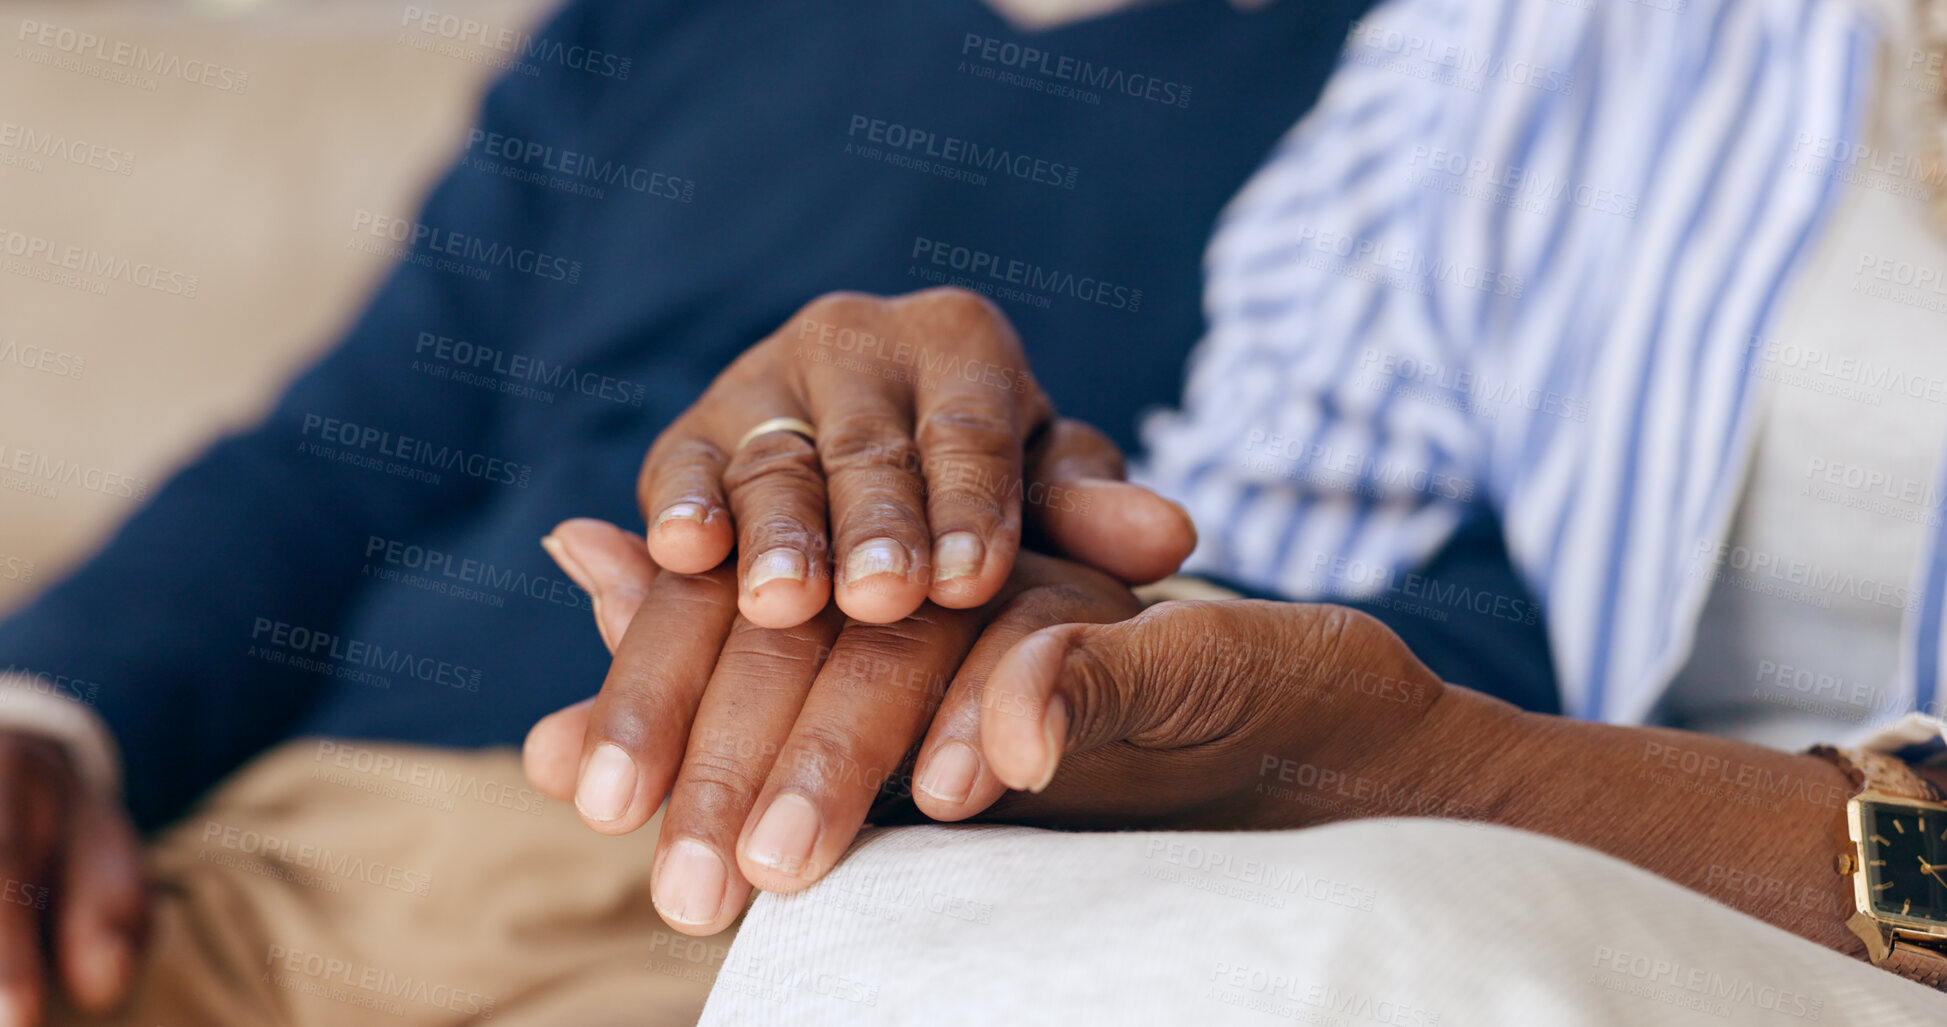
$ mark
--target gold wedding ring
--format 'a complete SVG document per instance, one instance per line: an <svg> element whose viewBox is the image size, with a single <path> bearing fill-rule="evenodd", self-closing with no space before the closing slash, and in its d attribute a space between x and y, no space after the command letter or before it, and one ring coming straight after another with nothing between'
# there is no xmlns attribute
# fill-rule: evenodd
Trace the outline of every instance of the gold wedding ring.
<svg viewBox="0 0 1947 1027"><path fill-rule="evenodd" d="M785 431L800 435L815 446L816 440L816 428L804 420L792 417L774 417L758 423L744 434L737 444L736 449L741 450L757 437L776 431Z"/></svg>

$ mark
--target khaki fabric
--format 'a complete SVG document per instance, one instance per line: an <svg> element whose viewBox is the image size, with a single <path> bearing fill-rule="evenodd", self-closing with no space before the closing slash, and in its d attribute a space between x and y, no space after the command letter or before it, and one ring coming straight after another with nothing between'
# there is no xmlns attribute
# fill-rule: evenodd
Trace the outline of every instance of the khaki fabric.
<svg viewBox="0 0 1947 1027"><path fill-rule="evenodd" d="M155 931L133 1002L112 1018L92 1019L61 1011L54 1024L195 1027L380 1024L413 1027L485 1022L512 1027L686 1024L695 1022L732 936L696 940L669 930L650 904L649 878L658 821L627 837L607 838L586 829L570 806L546 799L528 785L512 750L464 751L306 739L275 749L242 770L152 845L157 887Z"/></svg>

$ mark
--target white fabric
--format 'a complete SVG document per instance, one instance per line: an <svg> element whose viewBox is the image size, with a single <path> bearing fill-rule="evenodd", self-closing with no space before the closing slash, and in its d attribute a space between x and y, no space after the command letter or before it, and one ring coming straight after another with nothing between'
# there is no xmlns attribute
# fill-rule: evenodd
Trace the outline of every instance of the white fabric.
<svg viewBox="0 0 1947 1027"><path fill-rule="evenodd" d="M1722 1025L1807 1023L1885 1027L1947 1023L1947 996L1822 948L1611 857L1537 835L1452 821L1375 819L1292 832L1069 834L1018 828L916 827L874 832L818 886L796 896L760 896L732 946L700 1023L705 1027L787 1023L804 1027L898 1024L958 1025L1292 1023L1418 1027L1473 1025Z"/></svg>

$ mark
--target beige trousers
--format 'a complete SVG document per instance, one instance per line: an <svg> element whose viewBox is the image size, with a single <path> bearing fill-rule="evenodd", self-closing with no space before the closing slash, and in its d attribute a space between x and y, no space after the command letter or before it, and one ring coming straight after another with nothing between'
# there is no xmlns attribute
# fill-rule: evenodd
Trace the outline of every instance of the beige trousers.
<svg viewBox="0 0 1947 1027"><path fill-rule="evenodd" d="M260 1027L277 1024L430 1027L481 1021L512 1026L694 1023L731 938L693 939L669 930L650 904L649 877L658 821L623 839L599 836L582 825L573 809L531 790L512 750L466 751L310 740L279 747L245 767L152 845L157 888L154 932L133 1000L112 1018L87 1018L61 1009L54 1024L158 1027Z"/></svg>

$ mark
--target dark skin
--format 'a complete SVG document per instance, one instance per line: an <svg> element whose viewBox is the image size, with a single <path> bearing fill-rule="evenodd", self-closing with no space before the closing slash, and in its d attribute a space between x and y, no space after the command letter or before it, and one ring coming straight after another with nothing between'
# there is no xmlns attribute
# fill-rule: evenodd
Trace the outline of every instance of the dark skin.
<svg viewBox="0 0 1947 1027"><path fill-rule="evenodd" d="M49 1001L48 988L60 987L77 1007L95 1013L113 1008L128 991L146 934L149 896L145 862L139 838L119 801L83 785L61 744L32 732L0 732L0 839L0 896L0 1023L38 1024Z"/></svg>
<svg viewBox="0 0 1947 1027"><path fill-rule="evenodd" d="M677 924L707 934L729 923L745 885L794 891L818 879L853 836L871 801L862 782L885 782L913 756L916 808L937 820L980 816L1053 826L1272 829L1399 813L1466 817L1544 833L1615 855L1845 953L1864 949L1843 925L1851 884L1833 870L1837 817L1852 789L1842 772L1823 760L1685 732L1603 725L1532 714L1436 679L1383 625L1340 607L1252 602L1165 604L1132 618L1130 599L1061 560L1031 568L1027 594L1066 596L1029 615L996 619L991 599L1022 584L1004 564L1022 536L1017 481L1047 482L1026 449L1055 415L1038 389L970 391L883 372L900 363L898 347L848 361L826 359L825 340L872 338L1004 369L1007 382L1032 382L1011 329L986 301L947 289L887 299L845 293L815 302L729 370L653 449L642 476L647 544L606 525L577 521L558 529L550 548L603 604L602 627L618 658L599 699L545 718L530 735L526 756L537 788L562 798L586 793L590 752L612 742L667 770L633 792L627 816L600 821L598 830L633 830L689 771L745 782L733 801L687 805L664 841L700 834L737 864L713 916ZM711 638L733 639L725 661L796 665L792 680L824 682L825 643L848 632L863 641L880 676L908 671L940 686L897 695L854 687L851 713L831 719L803 686L721 685L739 699L709 723L699 751L698 709L669 695L719 689ZM1053 548L1129 582L1168 572L1167 559L1115 574L1126 553L1188 553L1150 523L1087 526L1088 517L1069 516ZM844 568L856 538L887 533L903 540L909 570L824 606L815 568ZM751 844L767 804L783 793L806 797L817 844L783 873ZM815 570L783 601L752 601L750 555L790 538ZM967 528L966 510L983 511L979 573L927 585L925 542ZM737 432L777 415L817 424L817 446L791 434L737 450ZM972 753L975 785L947 800L926 786ZM768 741L808 709L815 752ZM714 633L671 628L671 609L721 625ZM824 519L834 526L838 560L820 560ZM982 474L934 474L969 458L987 461ZM1751 880L1794 901L1750 903ZM683 503L712 513L694 520L665 515ZM858 625L891 623L896 631L857 635ZM966 481L1004 487L969 496ZM641 687L657 675L689 685ZM733 625L732 602L751 620Z"/></svg>
<svg viewBox="0 0 1947 1027"><path fill-rule="evenodd" d="M572 521L543 541L564 569L594 595L598 626L618 658L593 704L564 713L576 723L569 746L530 745L530 762L597 832L635 831L671 795L657 862L658 899L668 920L708 932L730 922L751 884L785 891L813 881L850 843L880 787L935 720L949 687L999 658L1004 642L1050 624L1127 616L1136 609L1124 583L1155 580L1173 571L1194 547L1194 531L1182 508L1123 480L1122 456L1099 431L1059 417L1034 381L1012 328L988 301L962 290L937 289L891 298L836 293L815 300L740 358L652 444L638 486L648 536L619 538L608 526ZM959 743L927 750L918 787L952 803L990 802L1004 790L981 767L967 716ZM1015 558L1024 539L1078 560L1058 575L1042 557ZM750 432L784 417L815 422L816 443L793 431ZM612 594L590 583L619 568ZM555 738L545 721L535 737Z"/></svg>
<svg viewBox="0 0 1947 1027"><path fill-rule="evenodd" d="M626 748L642 779L624 816L596 825L609 834L640 828L667 796L654 877L656 901L672 924L697 934L722 930L741 910L752 886L790 892L818 880L844 852L884 792L909 796L930 815L953 820L983 810L1006 791L978 762L979 705L984 675L1013 642L1046 625L1130 617L1141 607L1127 587L1096 570L1024 552L998 595L978 608L955 611L929 605L894 626L849 622L835 609L791 629L761 629L739 615L728 568L697 576L657 573L637 538L598 522L581 521L556 529L566 552L608 551L584 561L614 574L642 598L603 598L604 609L634 609L601 695L543 719L530 734L525 754L529 776L550 795L572 798L589 737ZM783 798L807 808L816 830L799 845L781 850L760 828L766 812ZM672 881L671 859L699 861L704 872L683 883ZM943 750L958 751L961 773L929 776ZM591 592L608 591L597 577Z"/></svg>
<svg viewBox="0 0 1947 1027"><path fill-rule="evenodd" d="M1076 565L1029 556L1043 576L1033 588L1079 588L1081 605L1057 605L999 628L978 643L930 723L908 716L900 722L911 734L840 758L767 757L763 745L742 745L764 798L790 783L807 794L897 777L917 737L917 780L946 741L971 744L981 756L981 784L959 803L913 789L916 809L936 820L982 819L1066 828L1288 829L1369 816L1425 815L1467 818L1543 833L1616 856L1828 947L1860 957L1864 946L1844 927L1852 886L1833 869L1835 819L1852 790L1843 772L1821 759L1678 730L1607 725L1531 713L1438 679L1382 623L1339 606L1248 601L1162 603L1132 617L1133 599L1082 587L1096 576ZM797 891L822 876L862 822L872 797L859 787L848 798L841 835L795 873L779 874L748 860L750 807L741 802L683 803L673 796L663 832L735 840L748 883L770 890ZM528 767L537 787L553 795L569 795L587 705L553 715L536 726L527 743ZM656 570L628 534L594 521L563 528L579 548L610 548L594 589L655 587ZM717 745L735 749L765 729L734 718L712 733ZM979 635L975 611L942 611L927 618L936 628L967 617L956 638ZM916 635L906 656L887 648L884 658L939 662L932 640ZM704 923L674 925L691 933L713 933L735 918L741 899ZM763 629L749 629L736 651L776 651ZM624 642L617 661L670 658ZM1789 901L1752 901L1754 880ZM1064 616L1079 621L1024 631L1034 620ZM849 760L866 774L831 774Z"/></svg>

